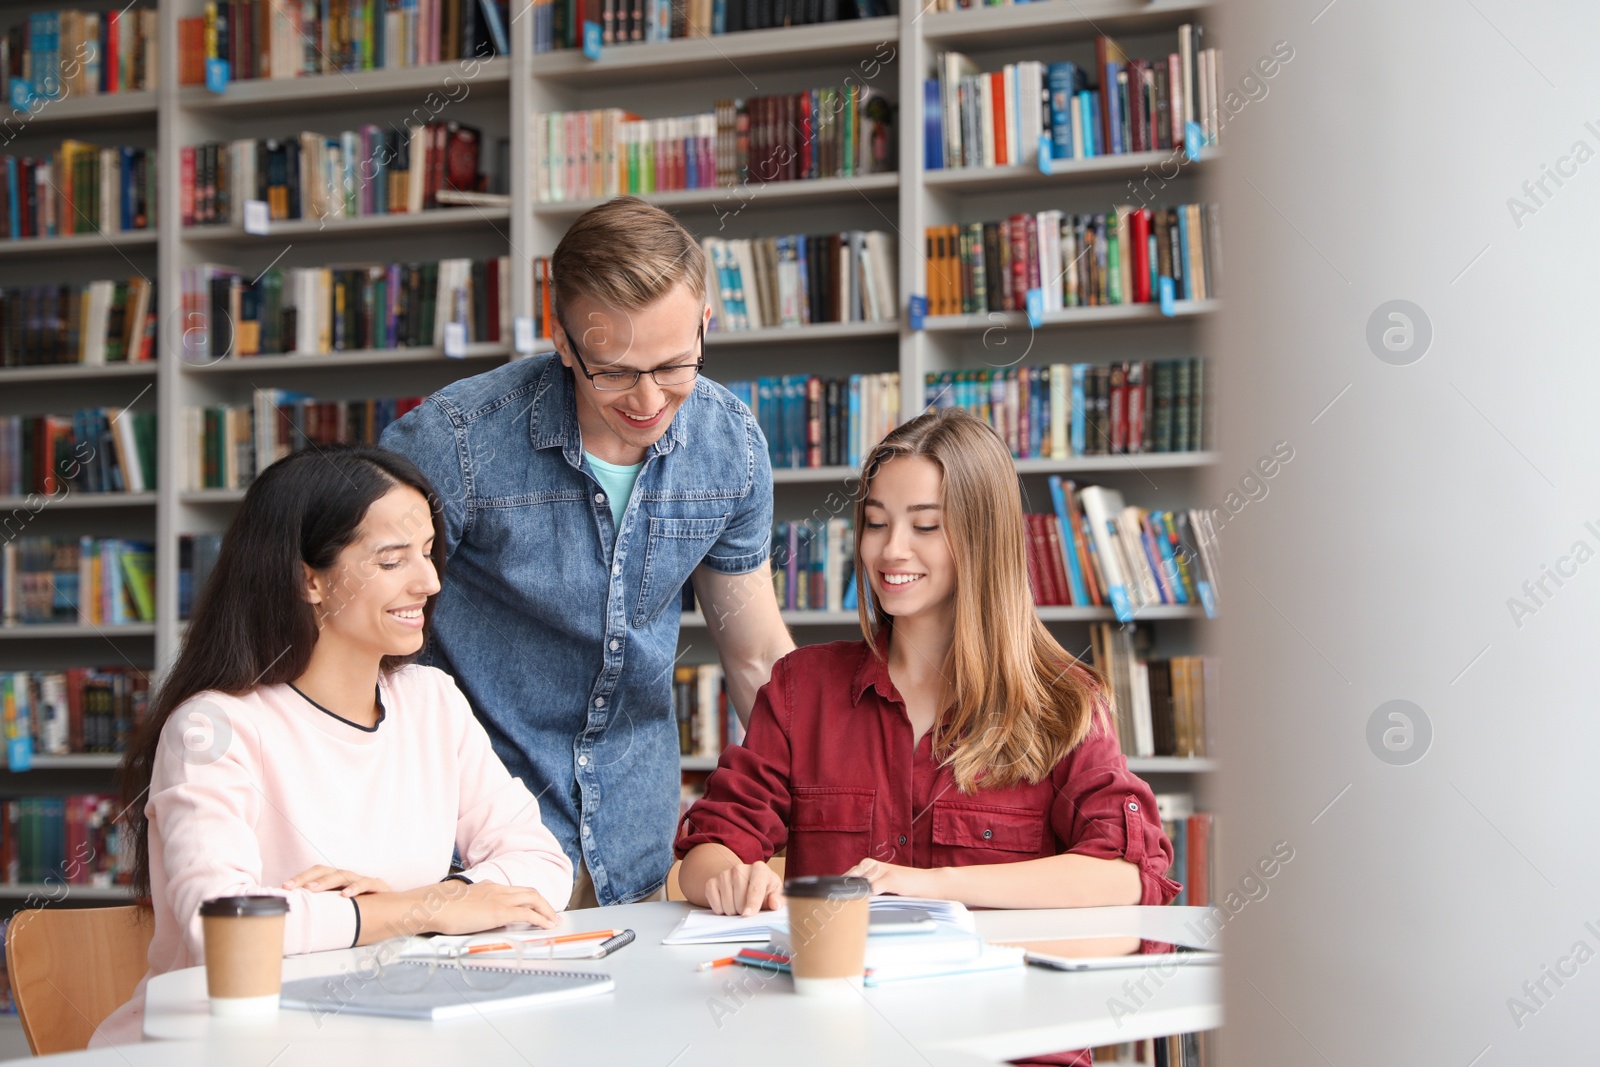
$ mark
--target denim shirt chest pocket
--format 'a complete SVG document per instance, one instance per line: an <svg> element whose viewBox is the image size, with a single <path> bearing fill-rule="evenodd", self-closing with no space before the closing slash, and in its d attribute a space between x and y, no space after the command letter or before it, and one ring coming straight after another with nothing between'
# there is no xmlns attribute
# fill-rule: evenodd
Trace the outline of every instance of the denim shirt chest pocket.
<svg viewBox="0 0 1600 1067"><path fill-rule="evenodd" d="M728 524L729 514L701 517L665 517L653 516L649 518L639 598L634 619L634 627L644 627L669 605L678 605L683 585L715 544Z"/></svg>

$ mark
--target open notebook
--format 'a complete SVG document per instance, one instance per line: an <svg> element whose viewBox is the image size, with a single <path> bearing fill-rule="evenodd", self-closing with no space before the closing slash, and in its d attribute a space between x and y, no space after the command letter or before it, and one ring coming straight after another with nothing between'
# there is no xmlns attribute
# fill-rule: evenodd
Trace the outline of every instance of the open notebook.
<svg viewBox="0 0 1600 1067"><path fill-rule="evenodd" d="M678 926L661 943L665 945L695 945L770 941L773 931L787 931L787 910L762 912L749 917L716 915L708 910L697 909L688 913ZM886 895L871 898L869 906L872 913L914 910L926 912L942 930L952 929L975 934L976 926L970 913L960 902Z"/></svg>
<svg viewBox="0 0 1600 1067"><path fill-rule="evenodd" d="M548 970L536 971L509 971L499 968L482 968L473 964L437 965L402 958L372 976L352 972L283 983L280 1005L330 1016L342 1012L419 1019L446 1019L493 1011L505 1011L612 991L615 982L609 975L593 972Z"/></svg>

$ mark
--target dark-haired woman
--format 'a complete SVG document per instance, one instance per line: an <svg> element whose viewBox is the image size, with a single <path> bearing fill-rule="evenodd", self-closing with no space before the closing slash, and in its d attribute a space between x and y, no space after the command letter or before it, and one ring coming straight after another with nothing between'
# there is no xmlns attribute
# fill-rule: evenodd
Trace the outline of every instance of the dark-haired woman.
<svg viewBox="0 0 1600 1067"><path fill-rule="evenodd" d="M407 459L377 449L340 448L298 452L270 466L252 484L223 541L214 572L199 598L184 644L125 760L121 780L135 852L134 889L154 910L155 928L148 958L151 976L204 961L199 905L211 897L266 893L288 898L285 954L342 948L418 932L473 933L516 921L552 927L571 890L572 865L540 820L537 801L493 754L488 737L448 674L405 662L422 648L443 565L441 518L428 481ZM143 984L101 1028L97 1041L138 1040ZM449 876L453 851L466 870Z"/></svg>

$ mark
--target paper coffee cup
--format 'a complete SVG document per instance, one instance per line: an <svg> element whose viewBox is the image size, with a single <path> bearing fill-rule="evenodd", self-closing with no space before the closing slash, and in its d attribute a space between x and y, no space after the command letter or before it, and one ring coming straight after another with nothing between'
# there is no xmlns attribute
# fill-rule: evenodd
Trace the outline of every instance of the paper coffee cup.
<svg viewBox="0 0 1600 1067"><path fill-rule="evenodd" d="M870 883L865 877L811 876L786 880L785 889L789 919L791 954L790 965L796 992L808 996L848 995L861 988L868 931Z"/></svg>
<svg viewBox="0 0 1600 1067"><path fill-rule="evenodd" d="M257 1016L277 1011L281 987L285 918L289 905L282 896L260 895L217 898L204 902L200 908L205 946L207 984L213 1016Z"/></svg>

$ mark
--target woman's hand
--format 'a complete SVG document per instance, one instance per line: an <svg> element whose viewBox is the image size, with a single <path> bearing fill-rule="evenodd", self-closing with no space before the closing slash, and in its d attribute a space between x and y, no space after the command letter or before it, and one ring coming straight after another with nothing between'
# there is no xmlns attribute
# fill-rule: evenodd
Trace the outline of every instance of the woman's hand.
<svg viewBox="0 0 1600 1067"><path fill-rule="evenodd" d="M348 897L369 893L390 893L390 887L381 879L362 876L350 871L317 864L283 883L283 889L290 890L301 888L314 892L341 890L341 895Z"/></svg>
<svg viewBox="0 0 1600 1067"><path fill-rule="evenodd" d="M933 898L939 896L933 883L932 870L890 864L867 857L845 872L845 876L856 876L865 878L870 882L873 894L891 894L904 896Z"/></svg>
<svg viewBox="0 0 1600 1067"><path fill-rule="evenodd" d="M705 891L708 906L717 914L751 916L762 910L776 909L784 907L783 880L763 861L749 864L740 864L724 869L706 882Z"/></svg>
<svg viewBox="0 0 1600 1067"><path fill-rule="evenodd" d="M428 929L441 934L454 935L473 934L519 922L547 929L559 924L560 916L538 890L486 882L468 884L455 879L441 884L445 898L429 920ZM438 887L429 887L429 891L438 891Z"/></svg>

